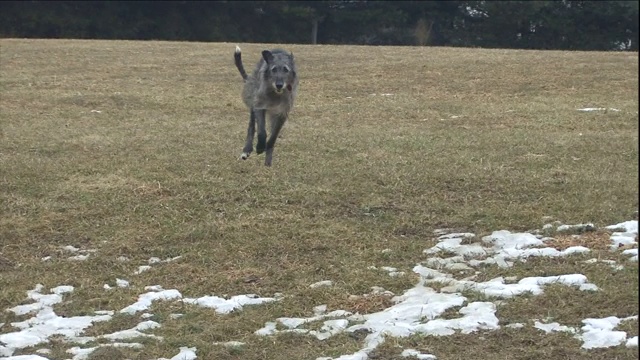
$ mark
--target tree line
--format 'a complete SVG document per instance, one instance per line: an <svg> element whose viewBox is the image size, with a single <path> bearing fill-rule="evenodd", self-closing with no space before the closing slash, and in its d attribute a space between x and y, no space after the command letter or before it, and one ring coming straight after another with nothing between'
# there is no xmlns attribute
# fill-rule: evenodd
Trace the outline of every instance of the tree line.
<svg viewBox="0 0 640 360"><path fill-rule="evenodd" d="M157 40L216 42L384 45L449 46L530 49L581 50L638 50L638 1L371 1L344 0L340 1L60 1L0 1L0 38L55 38Z"/></svg>

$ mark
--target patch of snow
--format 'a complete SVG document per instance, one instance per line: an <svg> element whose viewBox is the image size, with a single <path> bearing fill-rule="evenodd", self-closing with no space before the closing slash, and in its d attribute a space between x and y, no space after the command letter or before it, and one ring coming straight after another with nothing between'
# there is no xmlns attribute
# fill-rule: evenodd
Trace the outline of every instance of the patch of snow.
<svg viewBox="0 0 640 360"><path fill-rule="evenodd" d="M424 286L426 280L424 276L419 284L402 295L393 298L395 305L382 311L370 314L337 314L333 312L322 316L326 317L334 315L346 317L342 319L335 319L324 324L320 331L307 330L299 327L309 322L320 320L318 316L310 318L281 318L276 321L288 328L280 331L276 329L276 322L267 322L264 327L256 331L256 335L271 335L280 332L293 332L310 334L323 339L343 331L352 332L363 330L369 331L363 349L340 359L356 358L367 359L369 353L385 340L385 336L407 336L412 334L439 335L451 334L458 330L465 334L481 329L498 329L498 320L495 316L495 304L486 302L477 302L471 303L459 310L461 317L456 319L436 319L449 308L462 306L466 299L458 294L442 294L429 287ZM348 327L348 321L363 323Z"/></svg>
<svg viewBox="0 0 640 360"><path fill-rule="evenodd" d="M606 110L618 112L622 110L620 110L615 108L603 108L599 107L601 108L584 108L578 109L576 110L585 112L602 111L608 111Z"/></svg>
<svg viewBox="0 0 640 360"><path fill-rule="evenodd" d="M475 275L459 280L447 271L471 270L471 266L483 264L496 264L503 267L512 266L506 259L517 259L524 261L531 256L565 256L588 252L588 248L577 246L560 251L553 248L530 248L542 245L550 239L528 233L512 233L506 230L498 231L482 238L482 243L462 243L466 239L475 238L473 233L448 233L444 229L437 232L439 243L422 252L431 256L422 264L417 264L412 270L420 276L420 282L413 288L406 290L402 295L391 298L395 305L373 314L352 314L333 319L331 323L326 322L320 331L305 329L305 323L323 320L325 308L309 318L279 318L274 321L266 322L263 328L257 330L255 334L264 336L285 332L313 335L323 340L334 333L364 331L368 332L362 348L354 353L341 356L335 359L368 359L368 354L389 337L404 337L414 334L440 336L453 334L457 331L464 333L470 333L481 329L492 330L500 328L495 314L498 301L466 303L466 298L461 295L464 291L476 291L493 298L507 298L527 293L538 295L543 293L544 286L555 283L575 287L584 291L599 291L598 287L581 274L570 274L540 277L526 277L519 280L514 277L504 278L500 277L483 282L474 282ZM578 331L556 323L550 324L536 323L537 327L545 331ZM443 319L439 316L453 307L463 307L458 310L460 317L451 319ZM427 285L437 283L444 285L438 292ZM432 256L441 253L454 254L446 258ZM523 327L523 324L509 324L513 328ZM379 267L386 271L396 271L390 267ZM278 331L278 324L286 328ZM358 324L347 326L350 321ZM379 269L373 265L369 269Z"/></svg>
<svg viewBox="0 0 640 360"><path fill-rule="evenodd" d="M74 355L72 360L83 360L87 359L92 352L101 347L105 347L109 346L114 347L126 347L139 349L143 347L143 345L139 343L112 343L110 344L101 344L97 346L88 348L73 347L67 350L66 352Z"/></svg>
<svg viewBox="0 0 640 360"><path fill-rule="evenodd" d="M236 348L244 346L245 344L244 342L234 341L230 341L226 342L214 342L213 345L220 345L231 348Z"/></svg>
<svg viewBox="0 0 640 360"><path fill-rule="evenodd" d="M182 298L182 296L178 290L172 289L170 290L165 290L157 292L148 292L143 294L138 297L138 301L133 304L126 307L119 311L122 313L126 313L132 315L139 311L143 311L148 309L151 305L153 301L162 300L173 300Z"/></svg>
<svg viewBox="0 0 640 360"><path fill-rule="evenodd" d="M588 283L590 284L582 284L579 286L579 290L584 291L597 291L600 289L594 284Z"/></svg>
<svg viewBox="0 0 640 360"><path fill-rule="evenodd" d="M638 223L637 219L632 221L628 221L613 225L605 227L610 230L623 230L621 231L613 232L610 238L612 243L610 249L615 250L622 246L625 246L637 244L638 227ZM634 260L637 261L637 256Z"/></svg>
<svg viewBox="0 0 640 360"><path fill-rule="evenodd" d="M594 231L596 228L594 224L592 223L584 223L586 224L563 225L557 226L556 231L560 232L575 231L579 232L590 231Z"/></svg>
<svg viewBox="0 0 640 360"><path fill-rule="evenodd" d="M508 298L526 293L530 293L533 295L539 295L543 293L542 286L554 283L578 287L582 290L590 290L597 289L594 284L589 284L586 277L581 274L571 274L567 275L540 277L530 277L524 278L513 284L506 284L504 278L500 277L489 280L485 282L478 283L471 280L456 280L447 276L445 279L438 278L430 280L449 284L442 288L440 292L455 293L467 290L475 291L490 297L503 298ZM425 270L418 265L413 271L425 274ZM588 288L580 288L588 284Z"/></svg>
<svg viewBox="0 0 640 360"><path fill-rule="evenodd" d="M638 249L636 248L634 249L628 249L623 251L622 254L625 255L630 255L632 256L628 259L631 261L638 261Z"/></svg>
<svg viewBox="0 0 640 360"><path fill-rule="evenodd" d="M27 291L28 298L36 302L17 306L8 310L13 312L17 315L25 315L32 312L36 312L35 316L27 320L11 323L12 326L21 330L0 335L0 343L4 344L0 349L0 353L4 356L11 356L15 350L29 347L48 342L48 338L55 335L60 335L71 341L79 341L78 335L95 322L107 321L111 319L113 312L94 316L61 317L56 315L52 307L62 301L62 295L73 291L73 286L60 286L50 289L51 294L42 294L43 285L39 284L32 290Z"/></svg>
<svg viewBox="0 0 640 360"><path fill-rule="evenodd" d="M141 332L146 330L156 328L162 326L158 323L153 321L148 320L140 323L133 328L114 332L114 333L98 336L102 338L108 339L113 341L118 340L125 340L134 338L145 337L161 340L163 338L152 334L148 334Z"/></svg>
<svg viewBox="0 0 640 360"><path fill-rule="evenodd" d="M50 360L46 358L38 355L18 355L16 356L9 356L3 359L8 360ZM2 355L1 351L0 354L1 355ZM0 348L1 350L1 346Z"/></svg>
<svg viewBox="0 0 640 360"><path fill-rule="evenodd" d="M547 333L554 332L566 332L574 334L576 333L576 329L574 328L562 325L556 322L547 324L536 321L535 322L534 327L543 331Z"/></svg>
<svg viewBox="0 0 640 360"><path fill-rule="evenodd" d="M332 286L333 284L334 283L330 280L323 280L325 281L320 281L310 285L311 288L315 288L325 286Z"/></svg>
<svg viewBox="0 0 640 360"><path fill-rule="evenodd" d="M401 356L406 357L412 356L420 360L436 360L437 358L433 355L427 354L423 354L420 352L414 349L405 349L401 354Z"/></svg>
<svg viewBox="0 0 640 360"><path fill-rule="evenodd" d="M385 266L384 266L380 268L383 269L381 270L387 271L389 276L394 277L401 276L405 275L405 272L401 271L398 271L397 268Z"/></svg>
<svg viewBox="0 0 640 360"><path fill-rule="evenodd" d="M179 353L170 359L163 358L157 359L160 360L193 360L197 359L196 351L197 351L195 347L180 347L179 349Z"/></svg>
<svg viewBox="0 0 640 360"><path fill-rule="evenodd" d="M494 249L517 249L515 250L536 246L543 245L543 242L532 234L528 233L512 233L506 230L502 230L498 231L495 231L490 235L483 237L482 242L493 245Z"/></svg>
<svg viewBox="0 0 640 360"><path fill-rule="evenodd" d="M327 309L327 305L325 304L321 305L319 305L313 308L313 311L315 315L321 315L326 313Z"/></svg>
<svg viewBox="0 0 640 360"><path fill-rule="evenodd" d="M637 233L628 233L614 232L610 238L612 242L611 247L612 250L615 250L622 246L626 246L630 245L637 244L636 237L637 239Z"/></svg>
<svg viewBox="0 0 640 360"><path fill-rule="evenodd" d="M631 220L633 221L628 221L613 225L606 226L606 229L613 230L623 230L623 232L632 233L638 233L638 221L636 220Z"/></svg>
<svg viewBox="0 0 640 360"><path fill-rule="evenodd" d="M462 294L466 291L479 292L490 298L508 298L526 293L537 295L543 293L544 286L555 283L578 288L584 291L599 291L598 287L581 274L570 274L541 277L499 277L483 282L476 282L477 274L458 280L451 274L472 270L479 265L492 264L507 268L514 264L508 260L526 261L531 256L564 256L588 252L588 248L577 246L560 251L549 247L538 247L550 240L537 233L512 233L506 230L496 231L480 240L469 243L477 235L470 233L449 233L450 229L442 229L435 232L439 237L436 245L422 252L429 256L423 263L414 265L413 272L421 276L417 285L398 296L380 287L372 287L371 294L351 295L350 299L379 294L392 296L393 305L381 311L368 314L351 313L343 310L327 311L327 305L319 305L313 308L313 316L306 318L280 317L254 332L258 335L272 335L283 332L305 334L324 341L338 334L365 331L368 335L364 338L361 350L336 358L342 360L366 360L371 352L389 337L405 337L413 334L438 336L449 335L459 332L465 334L480 330L494 330L500 328L496 312L501 300L469 303ZM82 332L95 321L110 321L113 311L95 311L96 315L67 318L56 316L51 307L62 301L64 295L73 291L72 286L59 286L50 289L50 293L43 294L44 286L38 285L26 295L34 302L7 309L18 315L34 313L34 318L10 324L20 331L0 335L0 356L10 357L17 350L47 342L50 336L59 335L78 344L85 344L101 337L112 341L142 337L161 340L161 337L144 332L159 327L159 323L149 320L143 321L133 328L95 337L81 337ZM205 296L198 298L183 298L178 290L164 290L161 285L147 286L135 303L119 311L131 314L148 310L155 300L178 300L186 303L213 308L219 313L229 313L246 305L262 304L282 299L282 294L269 298L260 298L253 294L232 296L228 299L215 296ZM577 329L555 323L535 322L534 327L546 332L567 331L582 341L585 349L622 345L637 348L637 337L627 338L626 332L614 330L621 321L629 320L637 317L620 318L583 319L584 327ZM606 227L618 231L611 235L612 245L637 243L637 220ZM96 348L75 347L67 351L75 356L73 360L85 358ZM196 358L195 348L183 347L171 360ZM412 349L405 349L402 355L435 360L434 355L420 353ZM570 227L595 228L592 224L558 225L558 231L574 229ZM369 268L384 270L391 276L402 274L397 268L386 266ZM86 257L91 251L68 246L65 250ZM622 268L612 260L589 259L585 263L604 262L616 269ZM445 319L440 317L444 312L457 309L458 317ZM175 261L179 257L165 259L151 258L148 264ZM628 249L622 252L637 261L637 249ZM143 346L135 343L111 343L98 346ZM313 330L304 327L314 321L322 321L320 327ZM313 287L334 285L329 279L309 286ZM128 287L128 281L116 278L116 287ZM216 343L231 347L243 346L241 342ZM524 324L516 323L503 326L510 328L521 328ZM439 284L439 291L428 286L434 283ZM146 319L154 315L145 312L141 317ZM152 267L141 266L138 273ZM177 318L182 314L171 314L169 318ZM22 355L31 359L39 355Z"/></svg>
<svg viewBox="0 0 640 360"><path fill-rule="evenodd" d="M278 300L274 298L261 298L254 294L250 294L246 295L242 295L232 296L229 300L216 296L206 296L198 298L187 298L183 299L183 302L187 303L215 309L215 311L222 314L226 314L236 310L240 310L244 305L256 305L276 301Z"/></svg>
<svg viewBox="0 0 640 360"><path fill-rule="evenodd" d="M137 271L134 272L134 275L136 275L148 270L151 269L151 266L147 265L141 265L143 266L139 266Z"/></svg>
<svg viewBox="0 0 640 360"><path fill-rule="evenodd" d="M602 318L589 318L582 321L585 324L582 328L583 334L576 336L583 341L582 348L587 349L613 347L621 344L626 341L626 332L612 330L623 320L612 315L612 317Z"/></svg>
<svg viewBox="0 0 640 360"><path fill-rule="evenodd" d="M585 260L584 263L592 264L593 263L597 263L599 262L608 264L610 267L617 271L625 269L624 268L624 266L617 264L614 260L600 259L593 258L591 259Z"/></svg>

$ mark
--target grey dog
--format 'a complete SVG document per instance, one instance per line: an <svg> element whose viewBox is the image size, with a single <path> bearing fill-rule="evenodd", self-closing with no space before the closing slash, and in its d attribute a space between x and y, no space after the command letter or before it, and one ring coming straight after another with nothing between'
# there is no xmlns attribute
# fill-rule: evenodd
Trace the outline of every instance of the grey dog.
<svg viewBox="0 0 640 360"><path fill-rule="evenodd" d="M262 51L262 57L249 77L246 73L242 63L240 47L236 46L234 56L235 64L245 82L242 94L243 101L250 111L250 117L245 144L241 158L246 161L253 150L253 141L257 126L258 137L256 147L256 154L265 153L265 166L271 166L274 146L280 131L285 123L292 108L297 93L298 79L293 54L281 49L267 50ZM266 122L268 116L270 127L270 135L267 141Z"/></svg>

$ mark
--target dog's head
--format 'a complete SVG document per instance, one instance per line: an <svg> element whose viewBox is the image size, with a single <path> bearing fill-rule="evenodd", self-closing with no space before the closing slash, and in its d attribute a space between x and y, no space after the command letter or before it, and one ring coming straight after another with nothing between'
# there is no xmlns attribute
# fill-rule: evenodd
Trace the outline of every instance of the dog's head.
<svg viewBox="0 0 640 360"><path fill-rule="evenodd" d="M274 90L277 94L282 94L284 91L293 92L297 84L297 76L293 54L279 49L271 51L267 50L262 51L262 56L265 62L266 67L264 73L265 81L272 86Z"/></svg>

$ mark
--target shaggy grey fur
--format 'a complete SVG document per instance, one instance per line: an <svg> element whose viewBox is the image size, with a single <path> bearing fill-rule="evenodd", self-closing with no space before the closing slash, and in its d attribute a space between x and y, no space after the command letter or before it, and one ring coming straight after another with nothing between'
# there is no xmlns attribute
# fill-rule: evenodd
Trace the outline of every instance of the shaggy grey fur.
<svg viewBox="0 0 640 360"><path fill-rule="evenodd" d="M250 111L250 117L245 144L241 158L245 161L253 150L253 141L257 126L258 137L256 147L256 154L265 153L265 166L271 166L274 146L280 131L285 123L292 108L297 93L298 79L293 54L281 49L267 50L262 51L262 56L251 75L247 75L242 63L240 48L236 46L234 57L235 63L245 82L242 94L243 101ZM270 128L270 135L267 140L266 123L267 116L269 118Z"/></svg>

